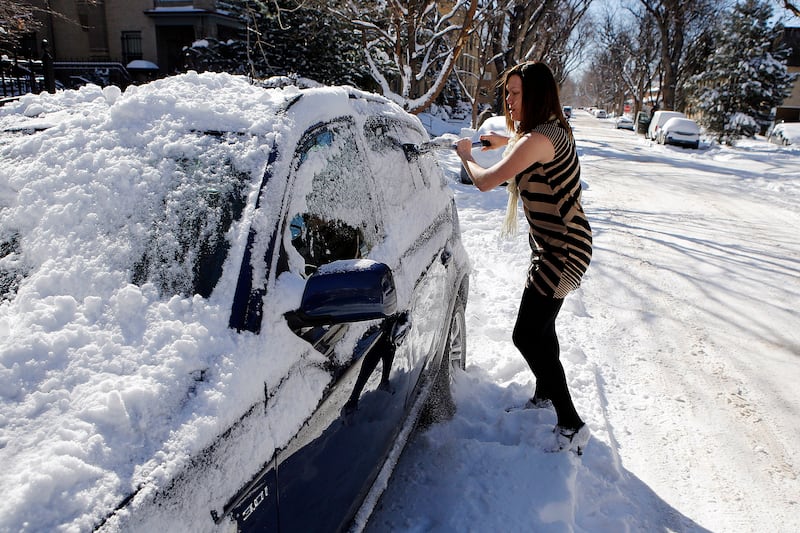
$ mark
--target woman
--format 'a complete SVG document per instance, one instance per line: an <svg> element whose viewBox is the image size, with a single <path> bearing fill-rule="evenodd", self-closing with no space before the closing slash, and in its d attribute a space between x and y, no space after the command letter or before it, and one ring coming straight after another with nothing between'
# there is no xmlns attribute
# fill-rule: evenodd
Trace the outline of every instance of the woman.
<svg viewBox="0 0 800 533"><path fill-rule="evenodd" d="M577 413L569 392L563 367L560 362L555 322L565 296L578 287L591 259L592 246L591 229L581 205L580 167L571 129L563 115L556 83L550 70L544 63L523 63L508 70L503 78L505 116L509 131L516 132L511 139L495 133L481 136L481 140L489 141L488 150L506 146L505 158L489 168L482 168L472 157L470 139L460 139L456 146L457 152L477 189L485 192L509 180L510 199L506 227L514 227L518 195L522 198L524 211L529 224L529 239L532 250L532 259L513 335L513 341L536 376L536 390L526 407L544 407L551 403L557 414L555 451L572 450L580 454L589 440L590 430Z"/></svg>

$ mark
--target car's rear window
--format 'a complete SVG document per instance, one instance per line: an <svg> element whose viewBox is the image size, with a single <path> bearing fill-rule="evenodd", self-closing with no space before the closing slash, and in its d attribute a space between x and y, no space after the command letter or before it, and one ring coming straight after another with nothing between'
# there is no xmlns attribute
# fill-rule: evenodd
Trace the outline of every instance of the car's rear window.
<svg viewBox="0 0 800 533"><path fill-rule="evenodd" d="M25 276L27 269L21 258L20 249L19 236L17 232L7 229L0 229L0 300L13 299L19 284Z"/></svg>
<svg viewBox="0 0 800 533"><path fill-rule="evenodd" d="M149 206L153 211L152 224L148 231L147 244L141 257L133 267L132 282L139 285L150 281L158 286L162 294L172 294L209 296L220 278L230 245L225 237L233 222L241 217L245 204L245 187L250 175L236 169L226 152L229 147L212 136L208 137L206 150L196 156L162 163L162 179L169 184L159 204Z"/></svg>

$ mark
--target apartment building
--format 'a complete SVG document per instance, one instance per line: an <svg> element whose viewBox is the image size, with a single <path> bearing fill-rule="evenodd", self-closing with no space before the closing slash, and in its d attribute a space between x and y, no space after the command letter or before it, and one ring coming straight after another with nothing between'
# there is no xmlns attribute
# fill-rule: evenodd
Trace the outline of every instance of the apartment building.
<svg viewBox="0 0 800 533"><path fill-rule="evenodd" d="M108 62L128 66L135 60L133 71L152 69L154 74L164 75L183 70L184 62L182 49L196 40L210 37L225 39L236 37L244 27L238 18L218 7L216 0L98 0L91 2L84 0L30 0L45 13L40 16L43 26L36 34L29 37L25 46L37 57L41 57L43 38L49 42L50 51L55 62Z"/></svg>
<svg viewBox="0 0 800 533"><path fill-rule="evenodd" d="M792 51L787 63L787 69L789 73L797 74L791 93L776 110L775 122L796 122L800 121L800 27L790 27L784 29L782 40Z"/></svg>

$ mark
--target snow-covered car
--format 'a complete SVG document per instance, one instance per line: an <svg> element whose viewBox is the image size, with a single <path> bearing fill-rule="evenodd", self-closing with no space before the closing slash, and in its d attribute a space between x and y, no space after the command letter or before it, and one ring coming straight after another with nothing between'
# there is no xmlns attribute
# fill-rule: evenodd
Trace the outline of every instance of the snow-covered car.
<svg viewBox="0 0 800 533"><path fill-rule="evenodd" d="M471 139L475 142L480 141L480 136L492 132L507 136L509 136L509 134L504 116L492 116L485 120L476 131L472 132ZM478 164L485 168L489 167L501 160L504 149L482 150L479 146L473 149L473 157ZM462 166L460 173L460 179L461 183L469 184L472 183L470 176Z"/></svg>
<svg viewBox="0 0 800 533"><path fill-rule="evenodd" d="M634 129L634 124L633 120L629 117L625 115L621 115L615 119L615 129L625 129L633 131Z"/></svg>
<svg viewBox="0 0 800 533"><path fill-rule="evenodd" d="M681 146L695 148L699 148L700 134L700 127L694 120L680 117L673 117L666 121L659 130L656 140L660 144Z"/></svg>
<svg viewBox="0 0 800 533"><path fill-rule="evenodd" d="M785 146L790 145L800 145L800 122L798 123L780 123L774 126L768 135L767 140L772 143Z"/></svg>
<svg viewBox="0 0 800 533"><path fill-rule="evenodd" d="M669 119L677 117L685 118L685 114L681 112L675 111L660 110L654 112L650 120L646 135L646 139L657 141L660 130Z"/></svg>
<svg viewBox="0 0 800 533"><path fill-rule="evenodd" d="M237 75L190 73L120 90L92 85L55 94L27 95L0 108L0 459L1 531L335 531L365 523L415 425L452 415L451 379L465 364L465 307L468 290L468 259L461 242L454 199L434 154L409 149L430 139L418 119L382 97L343 87L265 89Z"/></svg>

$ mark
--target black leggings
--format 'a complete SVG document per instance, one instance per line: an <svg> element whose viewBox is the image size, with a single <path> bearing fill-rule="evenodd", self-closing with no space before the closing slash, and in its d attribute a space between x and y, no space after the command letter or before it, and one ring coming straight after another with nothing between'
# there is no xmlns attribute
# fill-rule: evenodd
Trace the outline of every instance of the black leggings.
<svg viewBox="0 0 800 533"><path fill-rule="evenodd" d="M534 287L526 287L523 293L517 319L512 338L515 345L521 352L536 378L536 397L551 400L555 409L559 426L578 429L584 423L576 411L569 392L563 367L559 359L560 350L555 325L556 318L563 303L563 299L556 299L540 295Z"/></svg>

